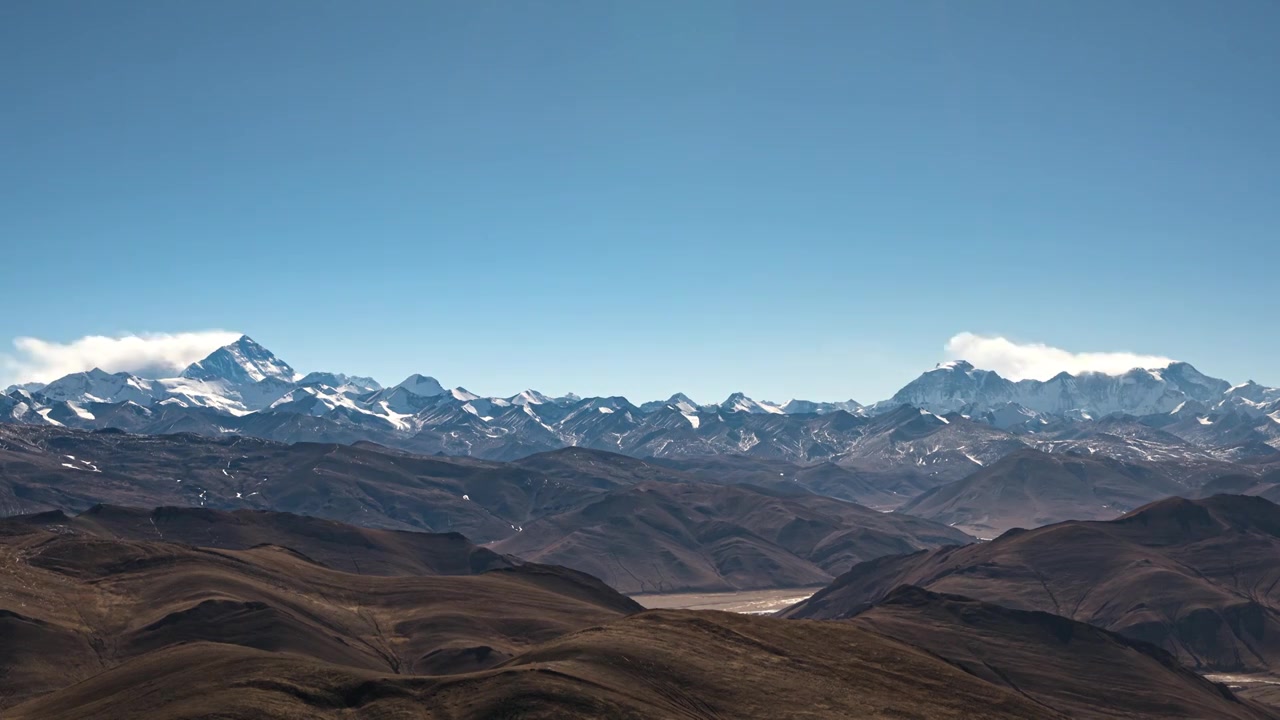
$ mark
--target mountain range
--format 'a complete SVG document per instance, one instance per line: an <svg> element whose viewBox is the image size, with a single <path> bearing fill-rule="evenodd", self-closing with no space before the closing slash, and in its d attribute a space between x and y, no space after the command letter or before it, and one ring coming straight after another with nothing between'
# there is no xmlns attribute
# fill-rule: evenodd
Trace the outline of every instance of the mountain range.
<svg viewBox="0 0 1280 720"><path fill-rule="evenodd" d="M920 482L955 480L1017 449L1031 447L1049 452L1072 450L1105 454L1124 460L1234 460L1280 453L1280 390L1251 383L1236 385L1204 375L1184 362L1112 376L1097 373L1013 382L962 361L945 363L921 375L889 399L864 406L855 402L759 401L737 392L718 404L699 404L682 393L637 405L623 397L549 397L532 389L510 397L483 397L460 387L448 389L432 377L415 374L388 388L369 378L329 372L300 373L246 335L191 365L174 378L147 378L95 369L66 376L45 385L12 386L0 398L0 418L6 421L87 429L114 428L143 433L193 432L212 436L238 434L283 441L355 442L364 440L423 454L463 455L505 460L572 445L647 457L686 458L743 454L806 465L822 463L903 467Z"/></svg>
<svg viewBox="0 0 1280 720"><path fill-rule="evenodd" d="M684 395L638 406L623 398L550 397L532 390L507 398L484 397L417 374L392 387L340 373L300 374L246 337L168 379L89 371L5 394L9 423L0 423L0 516L0 636L15 639L1 649L0 708L13 717L200 716L214 709L282 717L405 716L438 717L787 717L787 708L821 707L826 715L946 717L1275 717L1265 687L1244 697L1191 671L1274 673L1280 664L1274 562L1280 523L1280 458L1269 390L1212 380L1179 363L1158 370L1013 383L958 361L934 369L890 400L870 405L760 402L737 393L718 406L701 406ZM667 610L647 612L619 593L712 592L825 585L777 619ZM813 693L815 678L846 691Z"/></svg>

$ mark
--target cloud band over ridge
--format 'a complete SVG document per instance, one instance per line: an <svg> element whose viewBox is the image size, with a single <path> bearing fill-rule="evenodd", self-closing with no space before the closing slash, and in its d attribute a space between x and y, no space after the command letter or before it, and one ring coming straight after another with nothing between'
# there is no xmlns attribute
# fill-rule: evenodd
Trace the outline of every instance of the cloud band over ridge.
<svg viewBox="0 0 1280 720"><path fill-rule="evenodd" d="M0 355L0 386L12 383L49 382L68 374L98 368L108 372L126 371L145 376L158 377L174 375L193 362L201 359L217 348L235 341L240 333L221 330L206 330L197 332L124 334L115 337L98 335L87 336L65 343L54 342L31 337L20 337L13 340L14 353Z"/></svg>
<svg viewBox="0 0 1280 720"><path fill-rule="evenodd" d="M954 360L966 360L979 368L995 371L1002 376L1015 381L1025 379L1047 380L1064 371L1074 375L1084 372L1097 372L1113 375L1122 374L1134 368L1163 368L1175 361L1171 358L1127 352L1074 352L1040 343L1019 343L1000 336L985 336L967 332L962 332L950 338L945 347L948 358Z"/></svg>
<svg viewBox="0 0 1280 720"><path fill-rule="evenodd" d="M86 371L96 367L108 372L126 371L147 377L170 377L217 348L235 341L241 333L222 330L205 330L192 332L123 334L115 336L91 335L67 342L59 342L30 337L19 337L13 340L14 352L0 354L0 389L11 383L49 382L71 373ZM948 359L969 361L977 367L994 371L1011 380L1031 379L1046 380L1063 371L1073 374L1095 372L1116 375L1134 368L1161 368L1173 362L1172 358L1128 352L1074 352L1045 344L1017 342L1004 337L962 332L951 337L944 347Z"/></svg>

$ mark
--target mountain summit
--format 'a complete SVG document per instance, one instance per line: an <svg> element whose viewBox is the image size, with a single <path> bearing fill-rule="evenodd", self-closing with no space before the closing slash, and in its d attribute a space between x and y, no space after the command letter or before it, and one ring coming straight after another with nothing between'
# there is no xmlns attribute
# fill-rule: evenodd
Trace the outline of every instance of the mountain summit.
<svg viewBox="0 0 1280 720"><path fill-rule="evenodd" d="M420 397L431 397L444 394L445 390L441 384L433 377L424 376L420 374L413 374L394 387L403 390Z"/></svg>
<svg viewBox="0 0 1280 720"><path fill-rule="evenodd" d="M783 410L779 407L770 403L757 401L738 391L730 395L719 407L724 412L745 412L753 414L784 414Z"/></svg>
<svg viewBox="0 0 1280 720"><path fill-rule="evenodd" d="M187 367L180 376L184 378L199 380L225 380L237 384L248 384L260 382L269 378L292 383L296 376L294 369L245 334L236 341L218 349L202 360Z"/></svg>

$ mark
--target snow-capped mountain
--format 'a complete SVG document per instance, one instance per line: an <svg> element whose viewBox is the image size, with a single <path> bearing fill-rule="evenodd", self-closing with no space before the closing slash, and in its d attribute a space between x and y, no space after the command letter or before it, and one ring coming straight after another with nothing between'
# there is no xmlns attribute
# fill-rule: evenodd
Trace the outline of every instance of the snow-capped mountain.
<svg viewBox="0 0 1280 720"><path fill-rule="evenodd" d="M540 405L552 402L552 399L541 393L531 389L528 389L506 400L512 404L520 406L533 405Z"/></svg>
<svg viewBox="0 0 1280 720"><path fill-rule="evenodd" d="M855 415L866 415L866 410L863 405L853 400L830 402L821 402L793 399L780 407L786 414L825 414L840 410Z"/></svg>
<svg viewBox="0 0 1280 720"><path fill-rule="evenodd" d="M413 374L394 387L421 397L429 397L445 393L443 386L434 378L425 376L418 374Z"/></svg>
<svg viewBox="0 0 1280 720"><path fill-rule="evenodd" d="M666 400L656 400L643 403L639 408L644 412L650 412L665 407L671 407L681 412L690 413L696 413L700 406L686 394L677 392Z"/></svg>
<svg viewBox="0 0 1280 720"><path fill-rule="evenodd" d="M674 393L665 403L683 414L697 413L699 405L687 395L683 393Z"/></svg>
<svg viewBox="0 0 1280 720"><path fill-rule="evenodd" d="M88 371L67 375L44 386L38 393L46 399L58 401L97 402L114 403L129 400L143 404L148 404L164 395L164 389L153 380L142 379L125 372L109 373L95 368Z"/></svg>
<svg viewBox="0 0 1280 720"><path fill-rule="evenodd" d="M1140 416L1171 412L1187 401L1214 402L1223 400L1230 383L1205 376L1187 363L1174 363L1164 368L1131 370L1123 374L1084 373L1074 376L1064 372L1046 381L1030 380L1010 381L992 371L982 370L965 361L954 361L939 365L905 386L889 400L873 405L876 412L895 406L908 405L936 412L960 412L977 416L994 413L1008 415L1040 414L1057 417L1077 416L1082 419L1119 413ZM1002 425L1016 419L1008 416Z"/></svg>
<svg viewBox="0 0 1280 720"><path fill-rule="evenodd" d="M29 424L43 424L48 423L36 412L39 405L27 390L19 388L12 388L5 394L0 396L0 421L7 422Z"/></svg>
<svg viewBox="0 0 1280 720"><path fill-rule="evenodd" d="M383 387L373 378L347 375L339 373L319 372L311 372L296 382L300 386L312 386L323 385L335 388L346 388L358 392L367 392L379 390Z"/></svg>
<svg viewBox="0 0 1280 720"><path fill-rule="evenodd" d="M1246 414L1253 416L1267 415L1274 412L1280 411L1280 388L1267 388L1250 380L1242 384L1231 387L1223 393L1222 405L1233 407Z"/></svg>
<svg viewBox="0 0 1280 720"><path fill-rule="evenodd" d="M285 382L293 382L299 378L291 366L277 358L269 351L245 335L234 342L215 351L202 360L192 364L182 372L181 377L196 380L223 380L238 384L251 384L271 378Z"/></svg>
<svg viewBox="0 0 1280 720"><path fill-rule="evenodd" d="M270 404L267 409L274 412L290 412L322 417L341 408L356 412L366 412L358 403L337 389L322 385L303 386L290 391Z"/></svg>
<svg viewBox="0 0 1280 720"><path fill-rule="evenodd" d="M896 407L907 405L944 413L953 412L974 406L995 406L1016 401L1017 394L1013 383L990 371L978 369L966 361L954 361L940 364L902 388L889 400L876 403L871 406L872 412L880 412Z"/></svg>
<svg viewBox="0 0 1280 720"><path fill-rule="evenodd" d="M807 464L826 461L910 468L923 477L944 478L987 463L1018 447L1105 454L1136 460L1206 462L1280 453L1280 390L1249 383L1234 386L1203 374L1183 362L1116 375L1063 373L1047 381L1012 381L963 361L947 362L921 375L888 400L865 407L855 402L790 401L781 405L735 393L719 404L701 405L682 393L637 406L624 397L551 397L531 389L510 397L485 397L460 387L448 389L434 378L417 373L385 389L373 379L328 372L303 375L246 336L186 368L178 377L153 379L96 370L73 374L32 390L13 387L0 398L0 421L91 428L114 427L137 432L235 433L289 441L375 442L414 451L506 459L565 446L582 446L642 456L675 457L740 454Z"/></svg>
<svg viewBox="0 0 1280 720"><path fill-rule="evenodd" d="M731 395L718 406L724 412L744 412L754 414L786 414L782 408L772 403L757 401L740 392Z"/></svg>

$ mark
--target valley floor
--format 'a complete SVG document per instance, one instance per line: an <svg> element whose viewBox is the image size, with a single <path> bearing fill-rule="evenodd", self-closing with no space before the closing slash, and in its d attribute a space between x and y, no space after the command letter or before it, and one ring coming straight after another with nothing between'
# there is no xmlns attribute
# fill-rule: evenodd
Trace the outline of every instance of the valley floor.
<svg viewBox="0 0 1280 720"><path fill-rule="evenodd" d="M1205 674L1206 679L1225 684L1239 697L1248 699L1280 711L1280 675L1260 673L1256 674Z"/></svg>
<svg viewBox="0 0 1280 720"><path fill-rule="evenodd" d="M633 594L631 598L648 609L672 609L713 610L749 614L763 614L772 613L808 598L820 588L813 587L716 593Z"/></svg>

